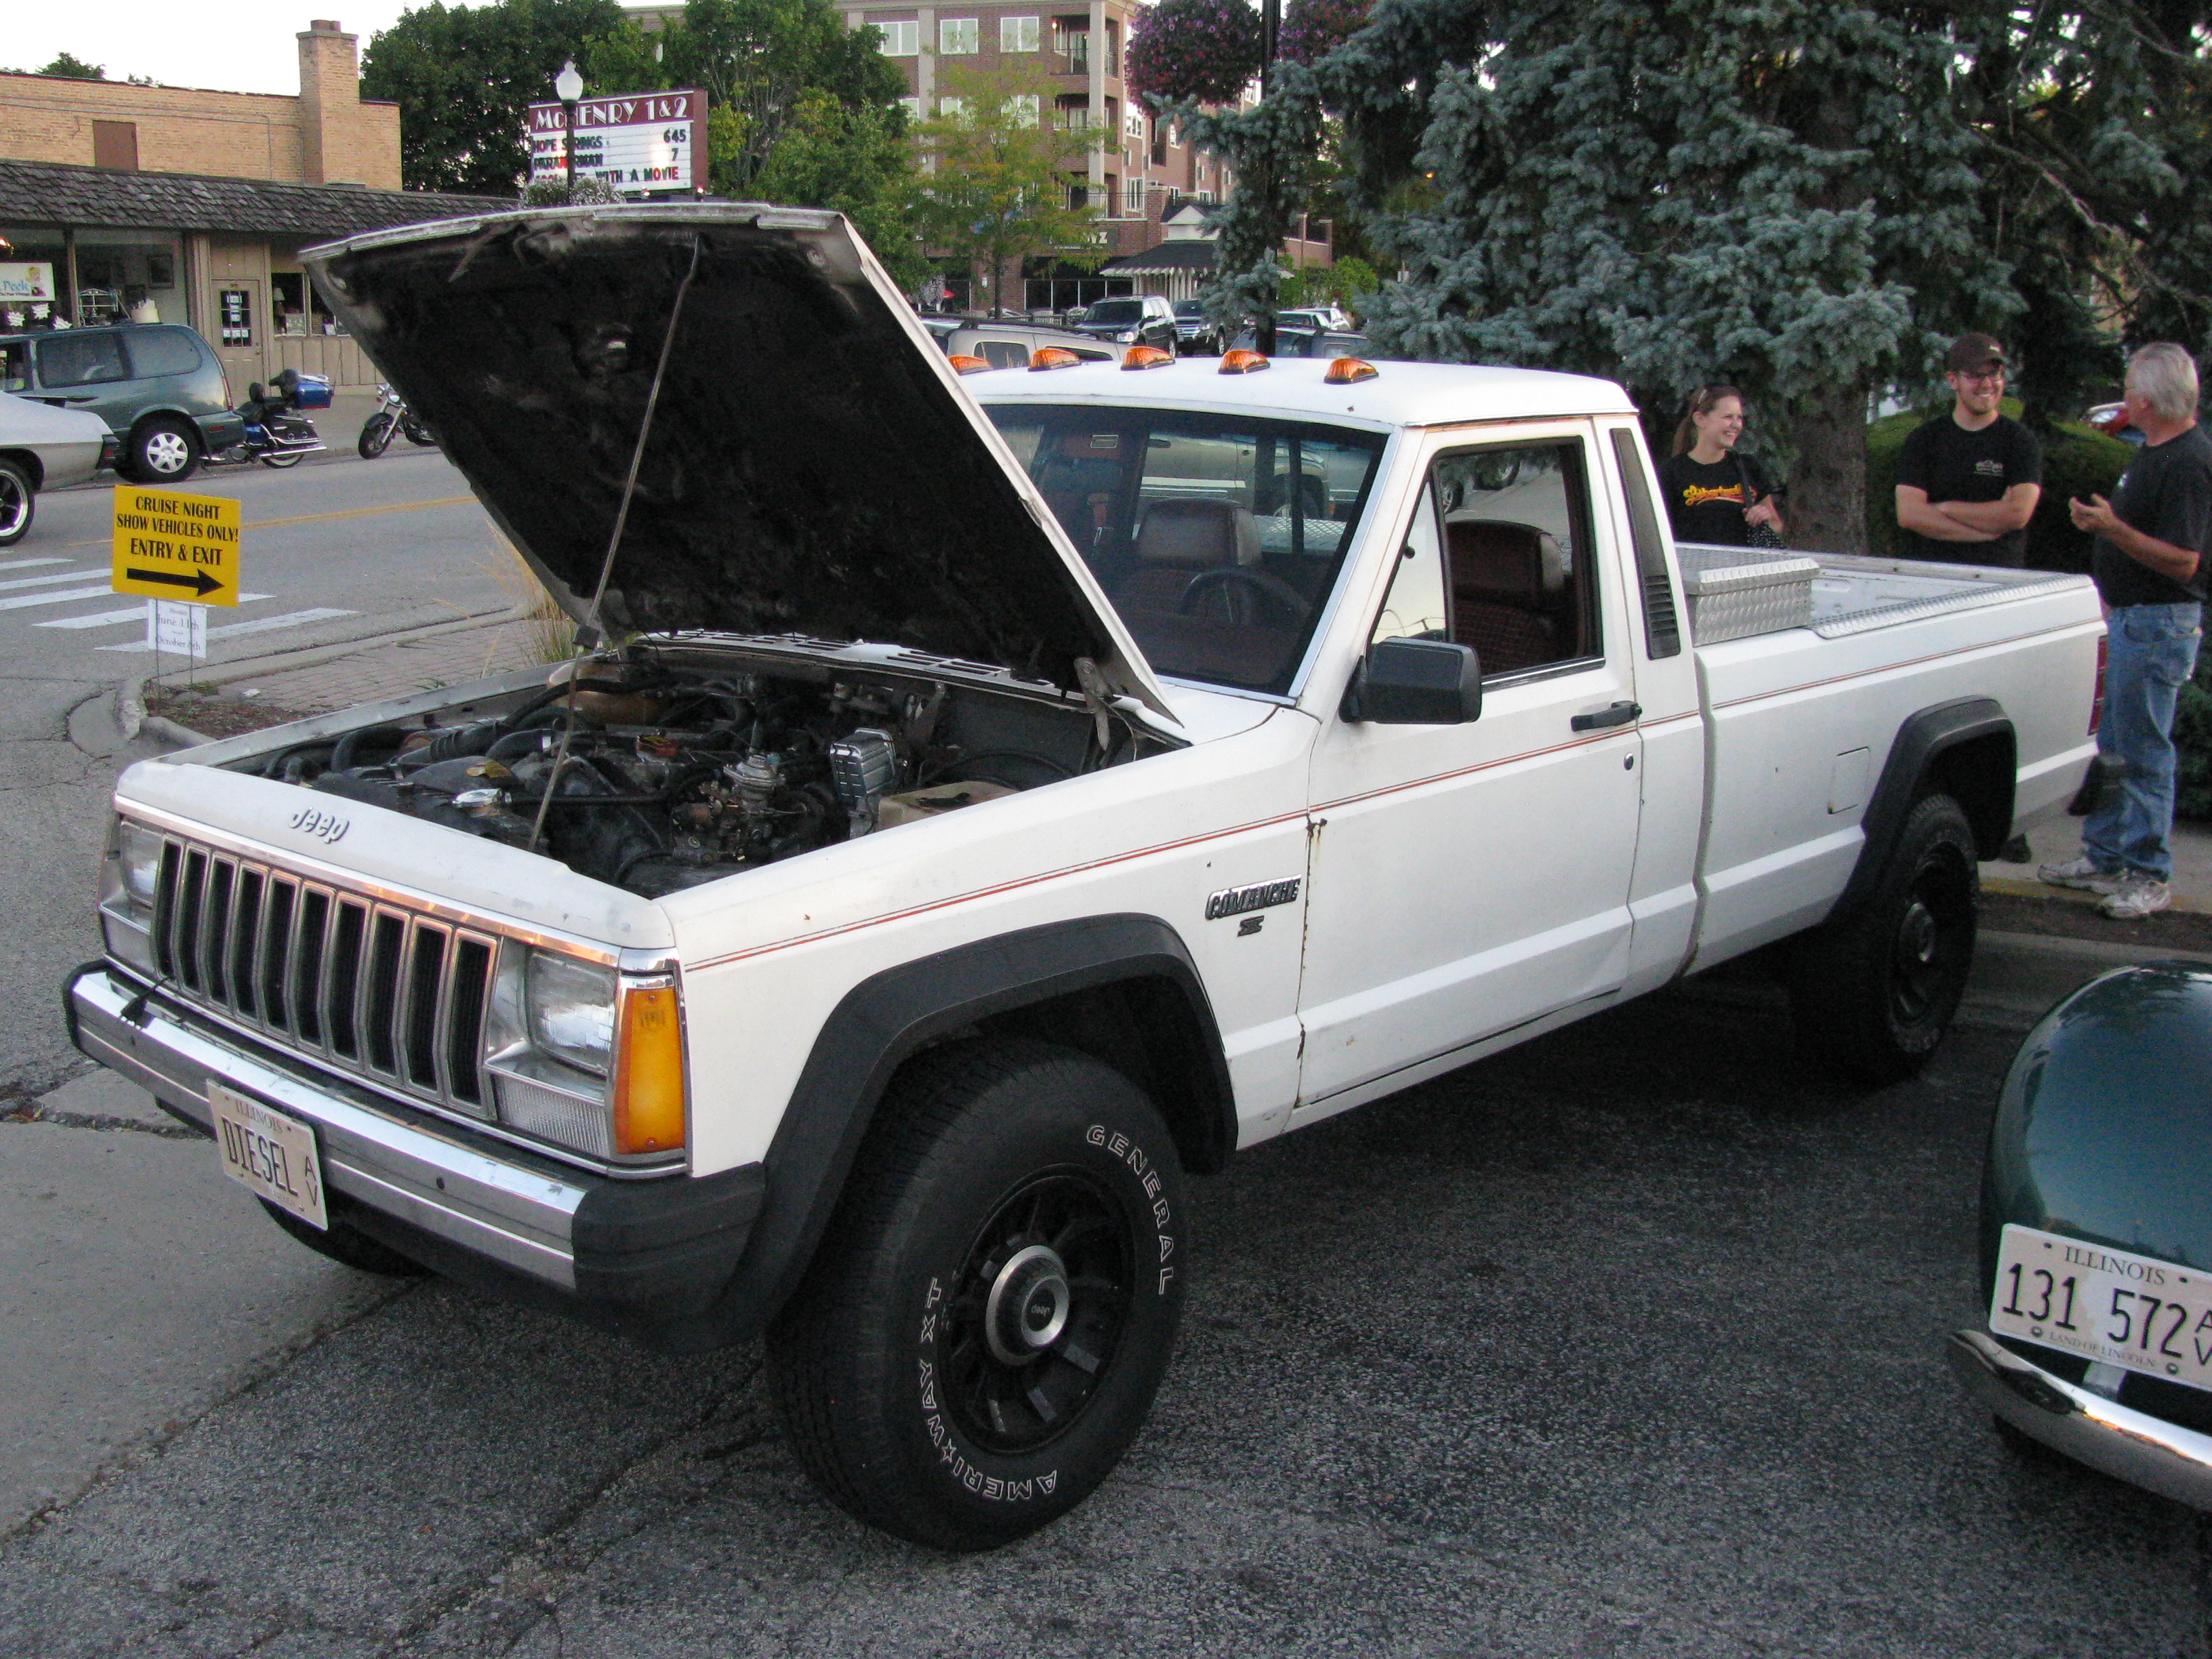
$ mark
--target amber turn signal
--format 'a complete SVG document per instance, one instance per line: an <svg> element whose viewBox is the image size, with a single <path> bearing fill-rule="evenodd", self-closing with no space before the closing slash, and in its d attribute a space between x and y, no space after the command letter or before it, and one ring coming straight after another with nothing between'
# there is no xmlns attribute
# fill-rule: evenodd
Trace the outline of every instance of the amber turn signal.
<svg viewBox="0 0 2212 1659"><path fill-rule="evenodd" d="M957 373L963 375L988 371L994 367L985 358L963 354L952 354L949 360L951 366Z"/></svg>
<svg viewBox="0 0 2212 1659"><path fill-rule="evenodd" d="M1351 384L1376 378L1378 371L1373 364L1364 360L1347 356L1335 359L1331 363L1324 376L1325 382L1333 385Z"/></svg>
<svg viewBox="0 0 2212 1659"><path fill-rule="evenodd" d="M1073 368L1084 360L1075 353L1066 349L1046 347L1034 352L1030 366L1032 372Z"/></svg>
<svg viewBox="0 0 2212 1659"><path fill-rule="evenodd" d="M613 1097L615 1149L619 1155L670 1152L684 1146L686 1110L682 1030L677 990L672 986L650 988L625 984L621 994Z"/></svg>
<svg viewBox="0 0 2212 1659"><path fill-rule="evenodd" d="M1126 370L1143 370L1168 366L1175 361L1174 355L1158 348L1140 344L1131 348L1123 357L1121 368Z"/></svg>
<svg viewBox="0 0 2212 1659"><path fill-rule="evenodd" d="M1257 351L1237 348L1227 352L1222 359L1218 373L1224 374L1243 374L1264 370L1269 367L1270 359Z"/></svg>

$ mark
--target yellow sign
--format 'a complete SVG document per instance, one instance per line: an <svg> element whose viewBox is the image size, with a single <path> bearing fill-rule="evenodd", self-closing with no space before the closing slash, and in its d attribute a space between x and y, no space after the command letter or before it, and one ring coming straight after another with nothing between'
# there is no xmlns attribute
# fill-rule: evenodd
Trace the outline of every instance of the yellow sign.
<svg viewBox="0 0 2212 1659"><path fill-rule="evenodd" d="M239 603L241 507L237 500L186 494L170 489L118 485L114 490L112 592L205 605L236 606Z"/></svg>

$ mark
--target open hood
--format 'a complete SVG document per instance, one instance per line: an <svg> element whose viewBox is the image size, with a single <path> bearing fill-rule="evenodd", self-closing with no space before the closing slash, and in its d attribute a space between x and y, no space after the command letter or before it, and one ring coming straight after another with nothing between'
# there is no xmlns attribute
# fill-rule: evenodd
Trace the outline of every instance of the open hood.
<svg viewBox="0 0 2212 1659"><path fill-rule="evenodd" d="M1080 659L1097 665L1095 688L1133 696L1164 715L1165 700L1118 619L1021 467L842 215L730 203L520 211L376 233L311 251L305 262L337 313L439 441L550 590L580 621L598 585L672 317L675 339L599 617L612 633L693 629L878 641L997 666L1076 692Z"/></svg>

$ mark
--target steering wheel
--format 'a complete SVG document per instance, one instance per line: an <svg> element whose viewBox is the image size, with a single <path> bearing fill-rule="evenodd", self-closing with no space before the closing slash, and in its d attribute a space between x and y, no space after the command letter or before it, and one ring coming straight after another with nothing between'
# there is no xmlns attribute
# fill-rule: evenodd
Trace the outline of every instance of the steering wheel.
<svg viewBox="0 0 2212 1659"><path fill-rule="evenodd" d="M1304 599L1287 582L1265 571L1234 567L1225 567L1200 572L1188 584L1177 606L1180 615L1204 617L1240 626L1260 625L1295 628L1303 623L1309 609Z"/></svg>

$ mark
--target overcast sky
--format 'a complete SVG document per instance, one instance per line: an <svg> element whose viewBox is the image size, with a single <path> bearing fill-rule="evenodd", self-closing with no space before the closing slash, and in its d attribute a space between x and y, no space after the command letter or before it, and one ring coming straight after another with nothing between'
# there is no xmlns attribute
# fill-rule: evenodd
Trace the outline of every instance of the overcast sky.
<svg viewBox="0 0 2212 1659"><path fill-rule="evenodd" d="M7 26L0 33L0 68L35 71L64 51L104 69L111 80L139 75L172 86L296 95L299 89L296 38L315 19L334 17L347 32L356 34L364 54L374 33L390 27L410 5L397 0L108 0L100 4L56 3L52 0L6 0Z"/></svg>

